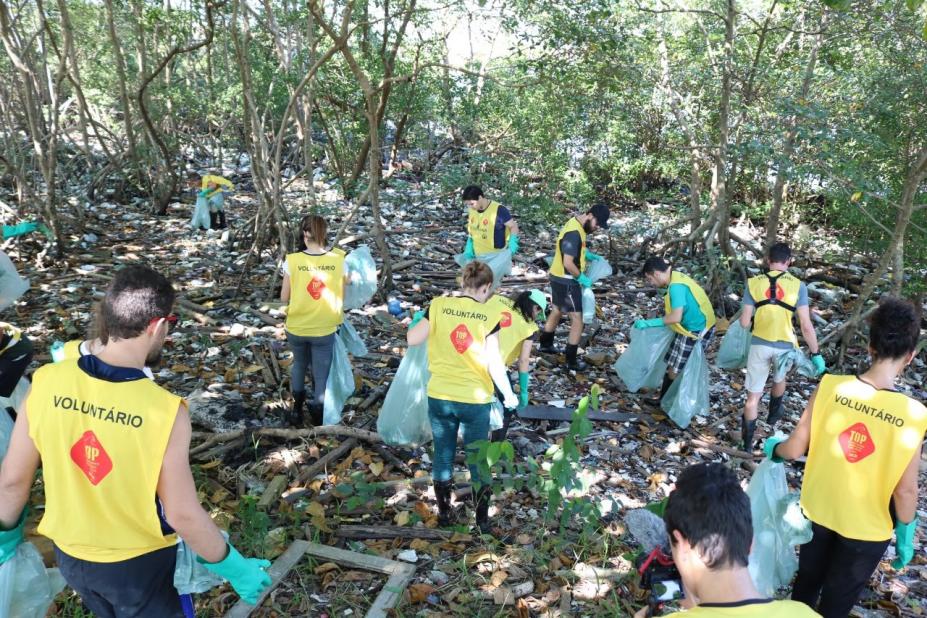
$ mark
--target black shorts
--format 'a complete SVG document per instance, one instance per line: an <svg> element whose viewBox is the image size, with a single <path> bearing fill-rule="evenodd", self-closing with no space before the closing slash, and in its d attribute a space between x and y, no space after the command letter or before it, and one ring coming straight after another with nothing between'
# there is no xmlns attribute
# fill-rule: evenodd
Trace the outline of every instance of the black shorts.
<svg viewBox="0 0 927 618"><path fill-rule="evenodd" d="M550 281L552 296L552 304L560 311L566 313L582 313L582 287L575 280L571 280L551 277Z"/></svg>
<svg viewBox="0 0 927 618"><path fill-rule="evenodd" d="M177 549L174 545L127 560L110 563L97 563L79 559L66 554L56 546L55 553L60 572L67 582L81 597L84 606L100 618L114 618L125 615L156 618L184 618L184 613L180 597L173 583Z"/></svg>

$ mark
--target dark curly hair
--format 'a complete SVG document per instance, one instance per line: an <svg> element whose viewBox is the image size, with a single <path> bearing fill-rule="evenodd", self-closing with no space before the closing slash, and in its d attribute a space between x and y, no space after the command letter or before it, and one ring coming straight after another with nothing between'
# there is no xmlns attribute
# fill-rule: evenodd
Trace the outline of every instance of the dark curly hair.
<svg viewBox="0 0 927 618"><path fill-rule="evenodd" d="M916 349L920 334L921 312L911 301L890 296L885 296L879 302L878 307L869 319L870 330L869 337L869 343L874 360L893 359L901 358Z"/></svg>

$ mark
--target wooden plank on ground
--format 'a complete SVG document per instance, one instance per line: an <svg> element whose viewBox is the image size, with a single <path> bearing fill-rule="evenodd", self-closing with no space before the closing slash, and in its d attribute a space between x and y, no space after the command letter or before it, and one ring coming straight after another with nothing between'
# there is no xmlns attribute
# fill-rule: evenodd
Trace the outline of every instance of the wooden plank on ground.
<svg viewBox="0 0 927 618"><path fill-rule="evenodd" d="M358 568L377 572L388 575L388 579L366 614L364 618L386 618L390 609L395 607L415 573L415 567L410 564L386 559L373 555L365 554L317 544L309 543L309 547L306 552L312 556L353 568Z"/></svg>
<svg viewBox="0 0 927 618"><path fill-rule="evenodd" d="M529 405L517 411L519 418L530 420L540 420L569 421L573 419L574 409L548 405ZM641 415L617 412L609 412L594 410L590 410L587 415L587 418L592 421L616 422L637 421Z"/></svg>
<svg viewBox="0 0 927 618"><path fill-rule="evenodd" d="M272 581L270 585L259 597L256 605L251 605L240 599L225 615L225 618L248 618L253 611L259 607L268 594L280 583L307 552L312 544L303 540L295 540L282 555L275 560L268 571Z"/></svg>
<svg viewBox="0 0 927 618"><path fill-rule="evenodd" d="M287 486L287 477L284 475L276 475L270 482L265 489L258 503L258 508L265 509L277 500Z"/></svg>
<svg viewBox="0 0 927 618"><path fill-rule="evenodd" d="M349 539L390 539L394 538L411 539L420 539L438 541L444 541L450 539L455 532L435 529L377 525L379 526L343 525L338 527L334 534L338 537Z"/></svg>

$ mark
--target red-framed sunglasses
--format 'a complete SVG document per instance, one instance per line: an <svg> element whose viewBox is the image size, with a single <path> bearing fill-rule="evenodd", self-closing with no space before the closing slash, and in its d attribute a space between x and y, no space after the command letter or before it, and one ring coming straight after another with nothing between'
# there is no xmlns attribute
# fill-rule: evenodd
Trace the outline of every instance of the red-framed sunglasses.
<svg viewBox="0 0 927 618"><path fill-rule="evenodd" d="M176 324L178 321L178 317L173 314L169 314L169 315L161 317L152 318L149 323L150 326L156 323L160 320L163 319L172 325Z"/></svg>

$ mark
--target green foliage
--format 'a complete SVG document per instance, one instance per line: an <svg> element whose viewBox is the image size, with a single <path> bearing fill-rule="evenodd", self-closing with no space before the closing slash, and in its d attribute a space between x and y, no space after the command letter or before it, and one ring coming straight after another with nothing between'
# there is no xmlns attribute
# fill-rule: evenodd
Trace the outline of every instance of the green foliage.
<svg viewBox="0 0 927 618"><path fill-rule="evenodd" d="M266 538L270 528L271 521L267 513L257 507L259 497L246 495L240 498L236 512L236 516L238 523L234 530L235 535L234 544L243 554L251 556L264 556L266 548Z"/></svg>

